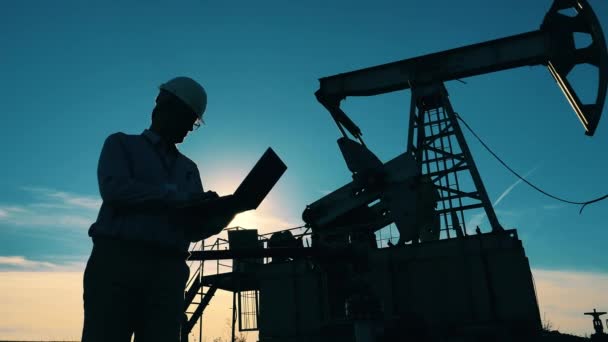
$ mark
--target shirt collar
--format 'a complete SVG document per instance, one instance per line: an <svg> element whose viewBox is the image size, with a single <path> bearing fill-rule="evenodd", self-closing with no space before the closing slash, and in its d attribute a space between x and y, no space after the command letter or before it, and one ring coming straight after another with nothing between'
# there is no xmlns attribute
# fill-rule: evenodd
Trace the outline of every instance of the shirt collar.
<svg viewBox="0 0 608 342"><path fill-rule="evenodd" d="M155 132L151 130L147 129L145 129L142 133L143 136L148 139L151 143L157 147L164 148L172 152L177 153L178 151L175 145L174 144L166 143L162 138L162 137Z"/></svg>

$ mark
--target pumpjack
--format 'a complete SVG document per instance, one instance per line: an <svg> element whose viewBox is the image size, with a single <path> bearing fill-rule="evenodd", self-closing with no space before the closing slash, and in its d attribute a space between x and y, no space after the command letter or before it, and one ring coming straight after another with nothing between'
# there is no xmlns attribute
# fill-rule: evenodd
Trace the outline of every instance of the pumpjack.
<svg viewBox="0 0 608 342"><path fill-rule="evenodd" d="M593 136L599 123L608 87L608 52L600 23L586 0L555 0L538 30L322 78L315 96L331 115L342 135L337 142L353 180L305 207L302 217L306 225L304 232L294 235L289 231L278 232L269 238L259 237L256 230L229 231L229 249L192 251L190 260L233 259L233 272L198 277L189 290L188 299L205 287L211 295L218 289L234 292L235 308L234 322L251 327L251 318L261 341L478 341L494 340L501 341L536 339L541 329L540 316L529 263L515 229L503 229L495 213L443 82L526 66L546 66L565 95L588 136ZM352 96L372 96L411 88L411 95L407 150L384 164L366 146L360 129L340 107L341 101ZM593 103L583 103L568 80L569 73L579 64L593 65L599 73L597 95ZM484 210L491 228L489 232L470 234L464 215L473 209ZM391 224L397 227L399 240L386 246L377 245L374 233ZM201 306L188 319L184 332L189 333L209 301L203 298ZM592 42L586 47L576 47L574 33L587 33ZM310 237L311 245L305 248L302 240ZM573 17L563 13L567 10L574 12ZM471 182L462 182L463 177L470 177ZM465 189L464 184L472 184L472 189Z"/></svg>

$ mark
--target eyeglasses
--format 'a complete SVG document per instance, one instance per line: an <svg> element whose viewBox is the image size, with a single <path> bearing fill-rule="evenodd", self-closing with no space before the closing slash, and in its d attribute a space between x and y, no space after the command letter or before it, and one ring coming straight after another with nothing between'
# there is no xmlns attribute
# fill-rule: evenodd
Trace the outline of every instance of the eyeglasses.
<svg viewBox="0 0 608 342"><path fill-rule="evenodd" d="M201 118L197 118L195 122L193 124L193 130L197 130L203 125L205 125L205 123L204 121L201 116Z"/></svg>

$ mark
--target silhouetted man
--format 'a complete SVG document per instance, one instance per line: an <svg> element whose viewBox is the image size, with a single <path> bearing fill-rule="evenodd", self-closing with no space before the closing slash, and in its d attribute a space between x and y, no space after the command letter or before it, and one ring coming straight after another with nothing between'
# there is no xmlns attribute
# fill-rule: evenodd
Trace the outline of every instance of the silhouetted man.
<svg viewBox="0 0 608 342"><path fill-rule="evenodd" d="M180 340L180 327L184 313L184 287L190 272L186 264L189 243L219 233L229 222L234 215L211 218L199 216L179 209L191 203L197 203L205 199L218 197L214 192L204 192L196 164L178 151L175 145L182 142L187 134L200 126L208 97L203 87L188 77L177 77L161 85L152 114L152 125L140 135L112 134L105 141L98 164L98 182L103 203L96 221L90 228L89 233L93 241L93 248L84 273L84 322L82 342L100 341L111 342L130 341L133 333L137 342L156 341L171 342Z"/></svg>

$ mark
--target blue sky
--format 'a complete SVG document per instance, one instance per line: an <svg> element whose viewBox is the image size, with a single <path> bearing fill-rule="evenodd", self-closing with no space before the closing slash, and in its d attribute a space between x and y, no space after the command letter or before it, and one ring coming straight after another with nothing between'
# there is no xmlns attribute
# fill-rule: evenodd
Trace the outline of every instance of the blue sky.
<svg viewBox="0 0 608 342"><path fill-rule="evenodd" d="M179 149L198 163L205 187L224 193L231 192L268 145L273 147L290 168L257 216L250 216L250 224L270 223L263 231L301 223L300 216L306 205L351 179L335 142L340 135L329 115L314 97L320 77L537 29L552 1L496 1L464 0L390 1L213 1L133 1L127 2L23 1L4 4L0 19L1 128L0 221L0 270L18 270L24 267L81 265L87 258L91 245L86 230L95 217L99 202L95 167L104 138L114 132L138 133L148 126L158 85L173 76L188 75L200 81L208 91L207 125L188 138ZM593 198L608 192L605 174L608 164L605 148L608 144L608 124L604 118L593 138L588 137L545 67L529 67L466 79L467 84L447 82L453 106L505 161L547 191L578 201ZM593 204L579 216L577 207L563 205L520 184L466 132L467 139L492 201L503 226L518 228L533 268L608 273L608 264L599 257L608 240L605 224L608 202ZM342 105L363 130L366 143L385 162L405 149L410 92L405 91L371 98L349 99ZM574 76L583 97L593 93L597 76L582 67ZM608 25L608 2L590 0L605 30Z"/></svg>

